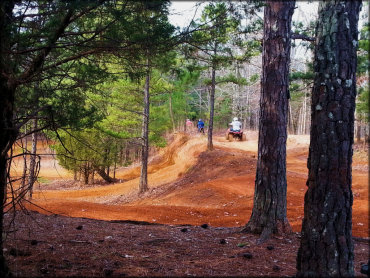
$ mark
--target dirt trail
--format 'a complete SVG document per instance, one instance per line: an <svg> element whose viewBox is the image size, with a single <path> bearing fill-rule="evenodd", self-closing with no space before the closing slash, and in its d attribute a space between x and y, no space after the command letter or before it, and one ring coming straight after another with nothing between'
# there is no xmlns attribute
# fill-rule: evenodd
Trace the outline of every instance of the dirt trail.
<svg viewBox="0 0 370 278"><path fill-rule="evenodd" d="M40 190L36 191L34 203L54 213L75 217L83 217L107 220L137 220L168 224L189 224L196 225L207 223L213 226L222 226L231 227L245 225L251 213L253 202L255 172L257 159L257 133L248 132L248 140L244 142L228 142L222 137L216 137L214 141L216 151L212 152L206 152L206 137L198 135L190 137L180 134L176 135L172 143L153 159L149 171L150 191L138 199L137 191L139 180L139 167L134 167L118 171L117 178L127 181L110 185L82 188L62 188L58 190L47 190L47 184L41 186ZM303 215L303 202L306 189L307 168L306 164L309 140L309 136L303 136L294 135L288 137L287 154L287 169L288 191L287 197L288 217L294 231L299 231ZM367 161L362 157L357 157L355 152L353 172L353 189L354 195L353 218L353 228L355 236L368 237L368 180ZM39 208L31 208L43 212Z"/></svg>
<svg viewBox="0 0 370 278"><path fill-rule="evenodd" d="M185 171L194 164L199 153L205 150L204 141L205 143L205 137L198 137L191 140L186 136L175 136L174 142L167 148L161 152L159 154L150 165L148 171L149 172L148 181L150 188L158 187L162 184L171 182L178 178ZM78 190L74 189L54 190L40 190L34 193L35 200L39 201L43 200L47 202L60 199L98 203L110 203L119 196L136 193L139 181L140 167L134 167L127 170L119 171L115 178L128 181L103 186L84 188Z"/></svg>

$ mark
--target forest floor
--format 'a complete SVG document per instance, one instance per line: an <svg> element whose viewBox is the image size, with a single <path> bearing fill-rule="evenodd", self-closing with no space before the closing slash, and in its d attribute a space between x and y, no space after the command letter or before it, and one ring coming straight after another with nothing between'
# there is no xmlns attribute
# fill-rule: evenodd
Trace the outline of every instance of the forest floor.
<svg viewBox="0 0 370 278"><path fill-rule="evenodd" d="M293 276L295 272L295 259L299 244L299 234L303 213L303 200L306 189L307 169L306 165L309 140L309 136L297 135L289 136L287 146L287 214L294 233L285 237L277 236L262 244L258 244L256 235L240 233L241 228L247 221L252 211L257 152L257 133L248 131L246 142L229 142L220 136L214 139L215 151L206 153L206 136L176 134L169 145L152 158L149 170L149 180L150 190L142 196L137 192L139 169L137 165L119 170L116 175L120 182L108 185L98 181L93 185L85 186L72 180L71 175L59 167L51 156L42 159L39 183L36 187L32 204L27 204L28 214L17 213L15 220L11 214L5 215L11 231L5 244L5 253L14 276L188 276ZM368 151L357 145L354 152L353 171L353 234L355 238L355 269L358 276L361 265L367 262L369 252ZM21 172L21 162L14 161L13 173Z"/></svg>

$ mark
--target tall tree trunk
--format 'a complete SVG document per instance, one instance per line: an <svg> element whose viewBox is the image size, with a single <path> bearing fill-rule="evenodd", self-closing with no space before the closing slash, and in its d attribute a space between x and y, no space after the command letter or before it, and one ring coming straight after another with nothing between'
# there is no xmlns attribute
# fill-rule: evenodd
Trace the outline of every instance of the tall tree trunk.
<svg viewBox="0 0 370 278"><path fill-rule="evenodd" d="M213 136L213 126L214 110L215 90L215 70L216 72L215 66L212 66L211 88L210 93L209 107L210 111L210 115L208 131L208 138L207 149L211 151L212 149L213 151L213 140L212 142Z"/></svg>
<svg viewBox="0 0 370 278"><path fill-rule="evenodd" d="M353 197L351 188L352 178L351 171L354 135L354 119L356 88L356 51L358 31L358 21L361 1L326 1L319 4L319 18L316 30L317 34L314 63L315 78L312 92L310 142L308 165L309 173L307 183L308 189L305 195L304 214L302 225L301 241L297 259L298 276L343 277L354 275L354 255L352 237L352 209Z"/></svg>
<svg viewBox="0 0 370 278"><path fill-rule="evenodd" d="M0 76L0 90L1 94L0 101L0 110L1 114L0 119L0 277L8 277L10 274L9 269L5 260L3 249L4 234L3 231L3 220L4 206L6 201L7 183L8 179L7 178L7 172L10 161L8 155L8 151L15 141L17 136L17 131L13 127L13 120L14 102L15 88L9 88L7 82ZM0 42L1 45L4 42Z"/></svg>
<svg viewBox="0 0 370 278"><path fill-rule="evenodd" d="M35 174L36 166L36 161L37 141L37 135L35 131L37 128L37 119L33 119L33 124L32 128L34 132L32 134L32 144L30 162L30 166L28 184L29 196L32 200L33 189L33 186L36 180Z"/></svg>
<svg viewBox="0 0 370 278"><path fill-rule="evenodd" d="M261 234L260 241L264 241L273 233L287 233L291 231L286 212L286 193L287 189L286 172L286 150L287 130L289 75L291 21L295 5L295 1L278 2L268 1L264 13L265 22L264 27L263 52L263 72L261 88L260 109L259 139L258 146L258 159L255 186L254 203L251 217L244 230L250 232Z"/></svg>
<svg viewBox="0 0 370 278"><path fill-rule="evenodd" d="M142 155L141 162L142 160L139 188L139 192L142 193L146 192L148 189L148 180L147 176L149 149L149 116L150 98L149 100L150 94L149 95L150 86L149 88L150 83L150 79L149 64L148 67L148 71L146 77L145 87L144 92L144 107L143 112L142 135Z"/></svg>
<svg viewBox="0 0 370 278"><path fill-rule="evenodd" d="M10 37L11 29L9 28L12 17L12 13L15 3L14 1L0 1L0 114L1 112L0 119L0 277L7 277L11 275L4 256L3 245L4 238L3 221L4 205L6 201L7 181L8 174L7 172L10 161L8 155L8 151L15 141L17 136L18 130L15 130L13 124L15 93L16 88L11 81L6 78L5 76L9 75L10 71L8 68L11 64L8 58L8 49L10 49Z"/></svg>

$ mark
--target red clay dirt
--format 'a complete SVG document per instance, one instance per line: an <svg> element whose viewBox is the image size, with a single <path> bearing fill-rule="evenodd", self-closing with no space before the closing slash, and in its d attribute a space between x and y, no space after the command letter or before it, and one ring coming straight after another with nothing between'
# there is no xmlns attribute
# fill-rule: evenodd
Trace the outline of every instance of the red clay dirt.
<svg viewBox="0 0 370 278"><path fill-rule="evenodd" d="M138 196L138 186L139 166L121 170L117 173L117 177L125 182L108 185L91 187L75 186L69 190L60 180L55 184L41 184L34 194L34 203L53 213L75 217L84 217L105 220L136 220L167 224L187 224L198 225L202 223L208 223L213 226L232 227L245 225L250 215L253 204L254 185L257 157L257 133L248 132L248 141L242 142L237 141L229 142L221 137L215 137L215 152L206 152L206 136L198 136L190 137L183 134L177 134L170 145L154 158L149 169L149 181L150 191L143 196ZM288 137L287 154L287 212L289 221L294 231L299 231L303 215L304 195L306 189L307 169L306 164L308 151L309 135L293 135ZM353 236L364 237L369 237L368 172L368 166L367 155L363 157L363 152L357 151L354 156L353 169L353 191L354 195L353 216ZM46 175L41 177L48 179L49 172L45 169ZM45 211L34 207L33 209L45 213ZM47 190L50 186L54 190Z"/></svg>
<svg viewBox="0 0 370 278"><path fill-rule="evenodd" d="M54 246L53 240L72 249L76 247L83 253L77 258L67 258L66 268L73 275L102 275L112 270L116 276L121 272L131 276L180 275L210 276L215 275L274 276L295 275L295 257L299 242L299 233L284 238L274 238L269 242L280 250L272 256L264 246L254 244L256 236L237 233L250 217L253 204L254 185L257 157L257 136L255 132L247 132L247 142L228 142L222 137L214 138L215 150L211 152L206 151L206 137L199 135L192 136L181 134L174 136L171 144L152 159L149 171L149 192L143 195L138 195L138 186L139 166L120 169L116 176L123 181L109 185L100 182L95 186L84 186L71 181L71 176L57 166L58 174L53 171L54 160L50 158L42 161L41 179L49 182L38 185L34 194L33 205L27 205L28 209L45 215L31 213L39 224L48 228L38 232L34 237L41 241L46 237L45 242ZM306 165L309 140L309 136L294 135L288 137L287 152L287 209L288 219L295 233L300 231L303 214L303 200L306 189L307 169ZM356 149L354 153L353 172L353 236L362 238L369 236L368 207L368 165L367 154L364 150ZM110 253L108 266L96 261L99 257L94 248L99 246L99 238L104 237L104 233L113 234L114 242L110 243L103 240L107 252L113 248L127 248L123 252L127 252L128 244L134 244L128 248L138 257L139 250L146 250L143 256L155 257L156 260L140 257L139 263L125 257L124 261L129 261L130 268L122 267L121 262L111 265L113 259ZM54 265L44 251L43 256L36 252L45 261L41 262L36 257L23 259L21 256L9 257L19 264L19 275L27 273L63 276L67 274L54 266L47 268L48 264ZM356 272L359 276L360 265L367 261L369 249L367 240L356 243ZM71 261L81 264L87 255L95 257L96 266L92 268L96 273L83 268L69 267ZM182 225L200 225L205 223L211 226L207 229L192 226L187 228L193 231L179 243L178 232ZM95 221L81 218L115 221L129 220L142 221L158 224L169 224L151 226L126 223L115 224L113 229L111 222ZM137 240L150 241L150 237L144 237L151 230L155 236L147 251ZM68 240L61 240L56 234L59 226L66 227ZM92 236L85 232L76 234L75 227L77 223L88 226ZM19 231L24 243L30 230L31 224L20 227ZM239 252L251 252L259 259L252 262ZM168 247L182 245L178 254L168 253ZM156 254L144 255L154 243ZM121 229L133 230L130 234L131 243L124 242L128 232ZM34 270L29 260L37 261L41 266ZM247 250L236 247L239 243L247 241ZM232 244L219 244L222 238L227 238ZM53 215L53 214L76 217L76 220ZM170 260L180 261L185 265L171 264ZM217 259L220 264L225 263L225 267L217 267ZM280 259L278 254L288 254ZM190 258L187 253L198 255ZM53 250L53 255L63 251L57 251ZM11 243L8 248L16 248ZM180 235L187 234L180 231Z"/></svg>

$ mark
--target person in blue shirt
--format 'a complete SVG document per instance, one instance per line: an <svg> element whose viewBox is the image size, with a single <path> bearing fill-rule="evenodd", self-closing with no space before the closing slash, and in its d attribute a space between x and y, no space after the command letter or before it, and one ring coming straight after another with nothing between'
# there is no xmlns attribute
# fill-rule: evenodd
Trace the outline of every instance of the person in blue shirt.
<svg viewBox="0 0 370 278"><path fill-rule="evenodd" d="M199 119L198 124L197 122L198 132L200 132L204 133L204 121L203 123L202 119Z"/></svg>

